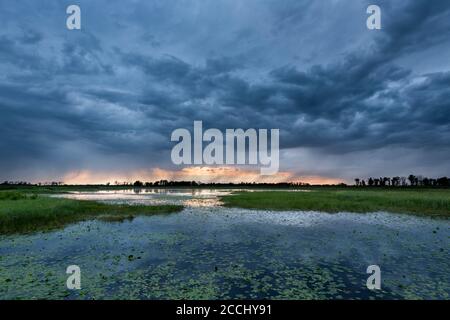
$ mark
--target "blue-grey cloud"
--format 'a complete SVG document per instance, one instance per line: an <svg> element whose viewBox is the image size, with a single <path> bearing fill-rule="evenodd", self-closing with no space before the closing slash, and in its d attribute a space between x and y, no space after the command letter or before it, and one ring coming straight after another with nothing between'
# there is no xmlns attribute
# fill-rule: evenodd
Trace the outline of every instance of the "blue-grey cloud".
<svg viewBox="0 0 450 320"><path fill-rule="evenodd" d="M0 18L5 24L0 37L0 179L41 179L61 176L72 170L130 170L159 167L170 168L170 131L180 127L191 127L194 120L203 120L206 127L227 128L281 128L282 167L304 174L309 172L346 179L356 174L385 174L379 165L364 166L373 155L386 162L385 172L408 170L420 173L450 175L447 150L450 144L450 61L445 57L450 47L450 4L443 0L375 1L382 8L383 30L370 32L365 26L367 1L255 1L220 0L212 2L196 0L114 2L108 1L79 1L82 11L82 31L69 31L65 27L67 1L47 0L0 3ZM389 159L396 148L412 155L407 162L397 159L389 169ZM333 163L325 162L321 168L314 168L314 154L318 158L331 157ZM294 153L304 162L296 164ZM344 169L343 163L351 163L350 168Z"/></svg>

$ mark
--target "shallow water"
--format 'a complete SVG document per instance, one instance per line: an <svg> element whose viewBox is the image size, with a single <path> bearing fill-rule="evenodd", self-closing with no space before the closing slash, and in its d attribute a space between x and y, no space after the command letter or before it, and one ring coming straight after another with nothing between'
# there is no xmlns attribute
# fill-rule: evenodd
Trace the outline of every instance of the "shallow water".
<svg viewBox="0 0 450 320"><path fill-rule="evenodd" d="M183 204L187 206L181 213L137 218L131 221L113 223L96 221L78 223L57 231L28 235L0 237L0 299L28 298L103 299L218 299L236 298L259 299L381 299L448 299L450 294L449 255L449 221L385 213L355 214L348 213L330 214L314 212L287 212L253 211L220 207L217 195L230 192L226 190L166 190L150 189L140 193L119 191L62 195L71 198L137 204ZM371 291L366 288L366 268L370 265L379 265L381 269L381 291ZM71 291L66 288L66 267L77 264L81 269L81 291Z"/></svg>

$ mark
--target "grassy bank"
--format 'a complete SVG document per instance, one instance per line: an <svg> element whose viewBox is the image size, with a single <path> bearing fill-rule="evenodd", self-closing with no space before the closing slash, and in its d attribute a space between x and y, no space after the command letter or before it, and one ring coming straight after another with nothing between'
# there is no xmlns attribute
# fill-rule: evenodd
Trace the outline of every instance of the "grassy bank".
<svg viewBox="0 0 450 320"><path fill-rule="evenodd" d="M2 191L0 194L0 234L22 233L27 232L47 230L64 226L70 223L91 219L100 219L110 221L115 221L129 219L139 215L144 215L163 214L177 212L181 210L182 206L171 205L155 206L113 205L90 201L84 201L55 198L12 191Z"/></svg>
<svg viewBox="0 0 450 320"><path fill-rule="evenodd" d="M225 206L232 207L237 207L249 209L274 210L297 210L320 211L333 213L342 211L362 213L364 212L385 211L397 213L406 213L438 217L450 217L450 190L446 189L390 190L383 189L377 190L359 190L355 189L343 190L323 190L318 189L305 192L268 191L256 192L239 192L221 198Z"/></svg>

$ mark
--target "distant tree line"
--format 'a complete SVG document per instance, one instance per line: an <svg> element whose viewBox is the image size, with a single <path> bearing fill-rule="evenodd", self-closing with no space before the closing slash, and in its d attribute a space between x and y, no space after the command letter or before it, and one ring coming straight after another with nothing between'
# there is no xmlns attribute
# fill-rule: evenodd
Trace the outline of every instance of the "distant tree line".
<svg viewBox="0 0 450 320"><path fill-rule="evenodd" d="M420 176L416 176L411 174L407 177L402 177L398 176L392 177L381 177L377 178L371 177L365 180L366 179L355 178L355 186L366 187L383 187L387 186L398 187L404 187L408 186L419 187L450 187L450 178L445 177L437 178L431 178Z"/></svg>
<svg viewBox="0 0 450 320"><path fill-rule="evenodd" d="M217 186L224 187L237 187L235 186L244 187L260 186L267 187L278 187L283 188L290 187L307 186L310 184L300 182L290 183L291 182L273 183L258 183L254 182L226 183L205 183L194 181L175 181L161 180L154 182L143 182L138 180L133 183L132 186L137 187L199 187L203 186L212 187ZM128 185L126 184L118 184L116 181L115 185Z"/></svg>
<svg viewBox="0 0 450 320"><path fill-rule="evenodd" d="M109 183L96 185L99 186L108 186L140 187L228 187L230 188L243 187L290 188L309 186L311 185L307 183L297 182L265 183L250 182L230 183L205 183L194 181L176 181L162 180L151 182L145 182L138 180L134 182L121 182L115 181L113 184ZM446 187L450 187L450 178L445 177L437 178L430 178L421 176L410 175L407 177L400 176L390 177L370 177L365 179L358 178L354 179L356 186L361 187ZM55 182L31 183L23 181L4 181L0 186L68 186L63 182ZM342 183L332 186L348 186Z"/></svg>
<svg viewBox="0 0 450 320"><path fill-rule="evenodd" d="M250 182L230 183L205 183L194 181L177 181L161 180L153 182L145 182L138 180L134 182L123 182L115 181L113 184L109 183L96 185L99 186L113 186L144 187L217 187L250 187L255 186L279 188L283 188L305 186L309 186L309 184L300 182L265 183ZM20 181L6 181L0 184L0 186L69 186L61 182L54 182L36 183L36 184Z"/></svg>
<svg viewBox="0 0 450 320"><path fill-rule="evenodd" d="M2 183L0 183L1 186L59 186L64 185L64 182L46 182L32 183L24 181L5 181Z"/></svg>
<svg viewBox="0 0 450 320"><path fill-rule="evenodd" d="M142 187L187 187L210 186L260 186L283 187L309 186L309 184L300 182L290 183L291 182L273 183L260 183L254 182L250 183L246 182L236 183L205 183L194 181L177 181L161 180L153 182L143 182L139 180L133 182L121 182L115 181L114 184L109 183L103 184L98 184L98 186L119 186ZM69 186L63 182L47 182L33 183L21 181L4 181L0 186Z"/></svg>

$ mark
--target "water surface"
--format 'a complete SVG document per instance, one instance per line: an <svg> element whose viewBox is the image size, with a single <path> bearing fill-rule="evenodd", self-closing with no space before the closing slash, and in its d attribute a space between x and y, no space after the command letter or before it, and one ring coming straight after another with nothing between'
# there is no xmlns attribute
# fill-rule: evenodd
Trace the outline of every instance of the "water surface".
<svg viewBox="0 0 450 320"><path fill-rule="evenodd" d="M136 218L132 221L116 222L84 221L53 232L0 237L0 299L44 298L58 299L267 299L448 299L450 292L449 261L449 221L379 212L366 214L339 213L335 214L293 211L288 212L256 211L220 207L217 196L230 192L226 190L171 190L150 189L139 192L125 191L86 193L75 193L60 196L117 203L144 204L184 204L186 209L176 214ZM366 286L366 268L370 265L379 265L382 273L382 291L369 291ZM81 269L82 287L80 291L67 291L65 269L70 265L78 265Z"/></svg>

